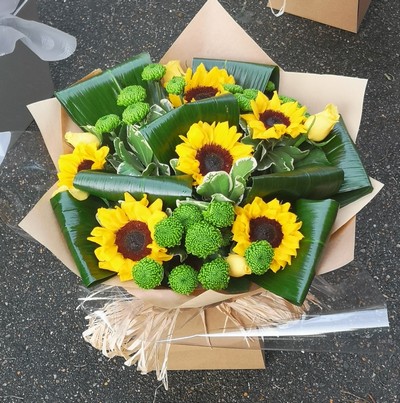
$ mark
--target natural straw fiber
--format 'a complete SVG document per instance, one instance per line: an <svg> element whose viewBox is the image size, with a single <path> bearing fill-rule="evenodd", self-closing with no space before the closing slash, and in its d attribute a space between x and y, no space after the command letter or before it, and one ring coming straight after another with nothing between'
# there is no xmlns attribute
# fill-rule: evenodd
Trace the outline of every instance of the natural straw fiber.
<svg viewBox="0 0 400 403"><path fill-rule="evenodd" d="M125 364L129 366L136 364L138 369L143 375L155 369L158 380L162 381L166 389L168 388L167 375L168 354L179 315L184 312L190 317L201 315L203 319L204 333L208 333L204 317L206 309L217 309L226 316L225 329L243 330L253 328L278 325L299 318L309 310L310 295L301 308L265 290L259 294L227 301L209 307L186 309L164 309L145 304L143 301L132 296L128 298L120 294L106 302L103 307L90 313L86 318L89 322L88 329L82 334L85 340L109 358L120 356L125 358ZM82 306L87 302L102 298L96 298L96 292L83 300Z"/></svg>

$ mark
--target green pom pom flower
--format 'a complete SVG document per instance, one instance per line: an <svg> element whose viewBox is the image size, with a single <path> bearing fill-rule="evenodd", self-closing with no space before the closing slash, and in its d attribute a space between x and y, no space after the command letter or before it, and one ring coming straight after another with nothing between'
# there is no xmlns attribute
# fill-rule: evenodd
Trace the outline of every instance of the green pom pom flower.
<svg viewBox="0 0 400 403"><path fill-rule="evenodd" d="M189 295L194 291L198 284L198 272L190 266L186 264L182 264L174 268L170 273L168 278L169 284L172 290L180 294Z"/></svg>
<svg viewBox="0 0 400 403"><path fill-rule="evenodd" d="M168 94L179 95L183 93L186 83L184 78L179 76L176 76L169 80L166 85L165 88Z"/></svg>
<svg viewBox="0 0 400 403"><path fill-rule="evenodd" d="M212 201L207 208L203 213L204 219L208 222L219 228L222 228L230 226L233 224L235 217L234 207L231 202L217 201Z"/></svg>
<svg viewBox="0 0 400 403"><path fill-rule="evenodd" d="M105 133L109 133L113 131L120 125L121 121L118 115L113 114L109 114L101 117L96 121L95 125L95 129L96 133L102 134Z"/></svg>
<svg viewBox="0 0 400 403"><path fill-rule="evenodd" d="M155 63L151 64L150 64L145 67L142 73L142 79L146 81L156 81L161 80L161 79L164 75L166 71L166 67L161 64Z"/></svg>
<svg viewBox="0 0 400 403"><path fill-rule="evenodd" d="M290 102L297 102L297 100L293 98L281 95L280 97L279 95L279 98L282 104Z"/></svg>
<svg viewBox="0 0 400 403"><path fill-rule="evenodd" d="M140 102L136 103L128 106L124 111L122 115L122 119L126 124L130 124L131 125L137 123L141 121L146 117L150 110L150 107L148 103Z"/></svg>
<svg viewBox="0 0 400 403"><path fill-rule="evenodd" d="M154 230L154 238L156 242L159 246L167 248L176 246L180 244L181 242L184 231L184 227L180 221L176 217L170 216L160 221L155 225Z"/></svg>
<svg viewBox="0 0 400 403"><path fill-rule="evenodd" d="M251 100L243 94L238 93L234 95L238 103L239 107L242 112L248 112L252 111L251 102Z"/></svg>
<svg viewBox="0 0 400 403"><path fill-rule="evenodd" d="M256 89L246 89L243 91L243 95L245 95L248 99L252 100L255 100L257 96L259 91Z"/></svg>
<svg viewBox="0 0 400 403"><path fill-rule="evenodd" d="M201 221L193 224L187 229L185 240L185 247L187 252L197 257L204 258L216 252L221 247L222 243L222 237L221 233L218 228L210 224L205 221Z"/></svg>
<svg viewBox="0 0 400 403"><path fill-rule="evenodd" d="M128 106L138 102L143 102L146 98L146 92L145 88L139 85L133 85L123 88L117 98L117 105L122 106Z"/></svg>
<svg viewBox="0 0 400 403"><path fill-rule="evenodd" d="M274 256L274 250L270 243L265 240L260 240L262 241L257 241L250 244L245 251L245 259L247 264L250 268L253 274L260 275L264 274L270 267L272 261Z"/></svg>
<svg viewBox="0 0 400 403"><path fill-rule="evenodd" d="M224 289L228 287L230 277L229 274L229 264L224 258L218 258L210 262L203 264L198 275L198 279L205 290L214 290L216 291Z"/></svg>
<svg viewBox="0 0 400 403"><path fill-rule="evenodd" d="M164 270L162 265L151 258L145 257L138 262L132 269L132 275L135 282L140 288L147 289L152 289L160 285L163 279L164 275Z"/></svg>
<svg viewBox="0 0 400 403"><path fill-rule="evenodd" d="M182 204L173 211L172 216L178 219L182 224L186 230L189 226L195 223L203 220L202 211L198 206L191 204Z"/></svg>
<svg viewBox="0 0 400 403"><path fill-rule="evenodd" d="M243 93L243 87L237 84L232 84L226 83L228 84L224 84L223 87L225 90L233 94L239 93Z"/></svg>
<svg viewBox="0 0 400 403"><path fill-rule="evenodd" d="M276 86L275 85L272 81L268 81L265 91L266 92L272 92L276 90Z"/></svg>

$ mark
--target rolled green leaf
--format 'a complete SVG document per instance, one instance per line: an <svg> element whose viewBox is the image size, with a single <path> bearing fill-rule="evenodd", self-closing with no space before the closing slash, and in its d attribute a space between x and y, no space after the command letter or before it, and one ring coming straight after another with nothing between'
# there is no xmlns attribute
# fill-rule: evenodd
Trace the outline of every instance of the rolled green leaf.
<svg viewBox="0 0 400 403"><path fill-rule="evenodd" d="M274 83L276 90L278 90L279 84L279 68L275 66L261 64L246 62L212 59L194 58L192 64L194 71L202 62L208 71L215 66L221 69L226 69L228 73L234 76L236 83L244 88L252 88L260 90L261 92L265 92L268 82L271 81Z"/></svg>
<svg viewBox="0 0 400 403"><path fill-rule="evenodd" d="M231 126L235 125L238 126L239 118L239 108L236 100L234 96L229 94L188 103L176 108L140 129L140 132L148 143L158 160L163 163L168 163L172 158L176 158L175 147L182 142L178 135L186 135L191 125L200 121L210 123L228 121Z"/></svg>
<svg viewBox="0 0 400 403"><path fill-rule="evenodd" d="M148 96L147 100L151 105L153 102L153 95L148 89L148 83L141 78L141 72L145 66L152 62L149 53L142 53L117 66L87 80L78 83L66 89L55 93L56 97L64 107L73 121L81 127L89 125L94 126L97 120L101 117L108 114L116 114L120 117L124 108L117 105L116 101L121 89L130 85L142 85L147 91Z"/></svg>
<svg viewBox="0 0 400 403"><path fill-rule="evenodd" d="M87 287L94 285L115 275L117 273L106 270L100 269L96 258L94 252L97 247L95 243L88 241L87 239L94 227L99 226L96 217L97 209L101 207L106 207L105 203L101 200L94 197L90 197L84 201L79 201L72 197L66 190L53 196L50 202L70 252L77 267L81 277L83 284Z"/></svg>
<svg viewBox="0 0 400 403"><path fill-rule="evenodd" d="M292 171L268 174L253 177L251 187L245 199L245 203L249 203L257 196L266 199L271 199L275 198L293 201L302 198L314 199L318 200L331 197L338 192L343 182L343 172L340 168L329 166L314 166L302 167Z"/></svg>
<svg viewBox="0 0 400 403"><path fill-rule="evenodd" d="M278 295L296 305L301 305L305 299L314 276L317 265L329 236L339 208L339 203L334 200L330 199L320 201L301 199L296 202L294 208L295 212L302 223L302 226L300 230L304 237L300 242L300 248L297 252L297 256L293 258L291 264L275 273L270 270L261 276L252 275L251 278L254 283Z"/></svg>
<svg viewBox="0 0 400 403"><path fill-rule="evenodd" d="M142 198L143 194L147 194L149 202L154 202L157 198L161 198L165 207L176 208L176 201L192 197L192 179L189 175L169 176L131 176L90 170L88 171L81 171L74 177L74 187L87 192L92 195L112 201L124 200L124 193L127 192L136 198Z"/></svg>
<svg viewBox="0 0 400 403"><path fill-rule="evenodd" d="M355 145L350 136L344 123L343 119L340 119L329 136L330 141L322 147L328 160L337 167L343 170L344 174L344 181L338 192L334 199L340 202L341 207L350 203L371 192L373 188L359 155Z"/></svg>

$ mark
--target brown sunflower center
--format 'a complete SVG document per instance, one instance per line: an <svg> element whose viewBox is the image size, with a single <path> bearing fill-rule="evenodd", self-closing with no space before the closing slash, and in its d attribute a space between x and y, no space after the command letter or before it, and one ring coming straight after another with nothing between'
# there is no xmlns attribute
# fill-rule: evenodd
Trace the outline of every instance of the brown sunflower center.
<svg viewBox="0 0 400 403"><path fill-rule="evenodd" d="M199 100L207 98L214 97L217 93L218 91L219 90L211 86L199 86L191 89L186 92L184 97L187 102L191 102L193 99L198 101Z"/></svg>
<svg viewBox="0 0 400 403"><path fill-rule="evenodd" d="M210 172L217 171L222 171L229 172L231 168L233 163L233 159L229 151L220 146L216 144L207 144L197 151L196 158L199 162L199 166L200 172L203 176Z"/></svg>
<svg viewBox="0 0 400 403"><path fill-rule="evenodd" d="M118 230L116 234L116 244L120 253L126 258L128 258L134 261L138 261L151 253L151 250L147 247L152 241L150 232L146 224L140 221L131 221Z"/></svg>
<svg viewBox="0 0 400 403"><path fill-rule="evenodd" d="M93 164L93 161L89 160L83 160L78 166L77 170L78 172L84 170L90 170Z"/></svg>
<svg viewBox="0 0 400 403"><path fill-rule="evenodd" d="M290 122L289 118L282 113L277 111L271 110L266 110L260 114L260 121L262 121L264 125L267 129L272 127L276 124L282 124L286 126L290 126Z"/></svg>
<svg viewBox="0 0 400 403"><path fill-rule="evenodd" d="M278 221L264 217L258 217L250 220L250 240L253 242L263 240L265 240L269 242L274 249L279 246L283 238L282 228L280 223Z"/></svg>

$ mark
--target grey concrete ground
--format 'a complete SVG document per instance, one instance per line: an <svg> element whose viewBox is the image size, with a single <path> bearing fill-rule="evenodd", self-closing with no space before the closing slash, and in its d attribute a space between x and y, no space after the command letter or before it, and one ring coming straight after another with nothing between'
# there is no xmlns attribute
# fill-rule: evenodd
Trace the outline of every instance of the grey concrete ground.
<svg viewBox="0 0 400 403"><path fill-rule="evenodd" d="M367 270L386 299L390 318L392 347L376 348L377 340L361 345L359 350L345 353L332 352L270 351L266 353L267 368L263 370L237 371L179 371L169 373L170 390L166 392L152 374L142 376L133 368L124 367L122 358L107 359L83 341L81 334L86 325L83 312L76 311L79 282L50 252L18 231L15 225L55 180L55 174L40 137L32 125L32 135L22 137L1 168L0 260L1 276L0 402L141 402L305 402L399 402L400 398L399 346L400 342L399 205L399 176L400 66L400 3L396 0L373 0L359 33L354 34L289 15L275 18L266 7L266 1L247 1L227 0L221 2L234 18L275 61L288 71L325 73L367 78L368 83L358 144L361 156L370 175L385 184L384 190L357 216L357 230L355 259L345 270ZM39 0L39 14L43 22L76 36L79 45L74 55L65 60L51 64L51 71L56 89L61 89L97 67L108 68L144 50L149 51L155 60L161 57L205 1L117 0Z"/></svg>

